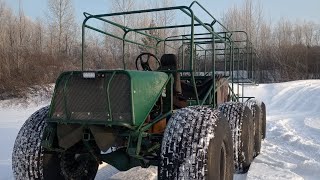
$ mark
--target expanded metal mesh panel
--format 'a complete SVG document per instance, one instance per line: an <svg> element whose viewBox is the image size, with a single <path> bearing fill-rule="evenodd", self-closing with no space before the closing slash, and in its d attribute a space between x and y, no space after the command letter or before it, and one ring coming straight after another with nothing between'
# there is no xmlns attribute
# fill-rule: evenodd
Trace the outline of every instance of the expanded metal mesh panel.
<svg viewBox="0 0 320 180"><path fill-rule="evenodd" d="M105 82L108 77L104 78L86 79L82 78L80 74L77 76L71 76L68 82L66 90L67 108L70 114L70 119L77 119L81 120L90 119L102 120L108 118L107 94L105 90Z"/></svg>
<svg viewBox="0 0 320 180"><path fill-rule="evenodd" d="M114 121L129 122L132 120L131 95L131 85L129 77L125 74L115 74L112 78L112 73L98 74L97 77L92 79L86 79L82 77L82 74L66 75L57 87L54 104L54 112L52 117L55 118L69 120L92 120L107 121L112 119Z"/></svg>
<svg viewBox="0 0 320 180"><path fill-rule="evenodd" d="M109 93L111 105L113 119L117 119L119 121L127 120L131 120L132 118L131 103L131 90L130 81L128 76L124 74L119 74L114 77L114 78L110 85L110 89Z"/></svg>
<svg viewBox="0 0 320 180"><path fill-rule="evenodd" d="M54 118L65 119L66 117L66 113L64 107L65 102L63 96L64 98L64 93L63 93L66 80L66 78L62 78L58 83L55 90L55 95L54 110L53 116Z"/></svg>

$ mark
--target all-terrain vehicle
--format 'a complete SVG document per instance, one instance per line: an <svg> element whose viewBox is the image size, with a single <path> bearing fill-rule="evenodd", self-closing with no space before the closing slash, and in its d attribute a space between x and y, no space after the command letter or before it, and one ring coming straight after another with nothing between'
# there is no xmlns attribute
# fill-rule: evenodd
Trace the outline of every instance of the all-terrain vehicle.
<svg viewBox="0 0 320 180"><path fill-rule="evenodd" d="M205 8L195 1L189 6L181 6L94 15L86 13L82 28L82 70L63 72L57 79L51 104L37 111L25 122L18 135L14 146L12 160L13 172L16 179L94 179L100 163L105 162L123 172L135 166L147 167L151 165L158 166L158 179L232 179L235 172L242 173L247 171L253 158L260 153L260 143L264 135L266 113L264 104L249 97L244 97L240 84L254 83L255 77L254 67L255 58L253 48L247 38L243 40L234 40L235 35L245 37L241 31L230 31L211 15ZM86 66L86 55L88 46L85 41L87 29L107 36L109 41L120 41L120 46L121 58L115 55L117 62L121 62L121 68L94 70ZM177 24L161 24L154 21L142 27L131 26L119 23L117 17L167 12L174 11L188 17L188 23L183 23L181 18ZM193 9L195 6L207 16L208 21L202 21ZM108 25L99 29L96 22L102 22ZM95 23L88 23L93 19ZM222 32L215 32L218 28Z"/></svg>

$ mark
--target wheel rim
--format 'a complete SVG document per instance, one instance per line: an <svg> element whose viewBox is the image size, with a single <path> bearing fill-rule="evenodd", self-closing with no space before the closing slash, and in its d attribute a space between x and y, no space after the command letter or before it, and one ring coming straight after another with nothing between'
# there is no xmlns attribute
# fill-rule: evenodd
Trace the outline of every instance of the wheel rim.
<svg viewBox="0 0 320 180"><path fill-rule="evenodd" d="M81 176L81 174L87 175L87 164L89 164L91 163L87 160L83 159L79 159L78 156L80 156L80 154L72 153L64 153L66 154L62 154L61 169L64 176L70 178L75 178Z"/></svg>
<svg viewBox="0 0 320 180"><path fill-rule="evenodd" d="M221 147L220 154L220 180L225 180L226 168L226 150L225 143L223 142Z"/></svg>
<svg viewBox="0 0 320 180"><path fill-rule="evenodd" d="M81 149L81 146L76 145L65 152L61 154L61 159L60 163L61 171L63 175L66 179L92 179L91 175L95 175L96 171L98 167L97 162L93 159L91 154L87 152L83 152Z"/></svg>

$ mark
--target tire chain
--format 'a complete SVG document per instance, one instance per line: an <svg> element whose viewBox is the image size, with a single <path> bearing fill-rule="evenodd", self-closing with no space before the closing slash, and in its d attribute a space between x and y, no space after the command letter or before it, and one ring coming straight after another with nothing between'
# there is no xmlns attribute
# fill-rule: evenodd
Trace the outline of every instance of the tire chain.
<svg viewBox="0 0 320 180"><path fill-rule="evenodd" d="M196 106L194 107L190 107L178 110L169 121L163 138L162 147L160 168L160 178L165 179L204 179L207 170L206 167L207 151L210 139L214 136L215 121L216 121L220 112L207 107Z"/></svg>
<svg viewBox="0 0 320 180"><path fill-rule="evenodd" d="M259 128L259 132L262 133L263 119L263 114L261 104L263 104L259 101L254 99L247 100L245 104L249 107L252 112L254 121L253 126L254 124L254 138L256 138L256 123L255 118L256 114L256 110L255 106L260 109L260 113L258 118L259 118L258 120L260 125ZM260 154L260 149L258 150L254 149L254 153L253 156L255 157ZM257 146L254 140L255 146L255 147ZM262 136L263 135L260 135L260 140ZM260 142L261 144L261 139Z"/></svg>
<svg viewBox="0 0 320 180"><path fill-rule="evenodd" d="M41 141L43 134L43 129L47 126L44 120L48 113L50 107L46 107L42 108L31 115L23 125L19 132L15 141L12 156L12 166L13 172L15 179L31 179L29 180L38 179L43 179L42 164L43 166L43 153L42 155L43 150L41 147ZM34 140L36 141L29 141Z"/></svg>
<svg viewBox="0 0 320 180"><path fill-rule="evenodd" d="M242 162L245 158L243 154L244 154L242 149L243 143L241 140L242 128L241 130L242 125L242 121L243 119L245 106L243 103L235 102L230 102L219 105L218 109L225 115L229 123L232 134L233 143L234 147L233 146L234 152L234 159L235 169L238 173L243 171L243 166Z"/></svg>

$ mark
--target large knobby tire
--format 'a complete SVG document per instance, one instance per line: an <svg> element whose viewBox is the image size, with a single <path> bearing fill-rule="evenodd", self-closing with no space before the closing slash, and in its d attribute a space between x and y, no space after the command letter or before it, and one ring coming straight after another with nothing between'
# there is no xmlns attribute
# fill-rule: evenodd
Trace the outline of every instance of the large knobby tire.
<svg viewBox="0 0 320 180"><path fill-rule="evenodd" d="M253 157L255 157L259 155L261 150L262 131L262 120L261 107L258 105L261 104L257 101L252 99L252 100L247 101L246 104L251 110L253 115L254 133L254 146Z"/></svg>
<svg viewBox="0 0 320 180"><path fill-rule="evenodd" d="M233 147L231 133L228 123L224 116L217 110L213 110L212 108L203 106L197 106L193 107L189 107L178 110L171 118L169 121L165 131L162 143L159 167L158 168L158 179L205 179L214 180L219 179L229 180L233 179L234 168L233 157Z"/></svg>
<svg viewBox="0 0 320 180"><path fill-rule="evenodd" d="M234 148L233 146L234 154L234 160L235 168L237 173L246 173L248 170L253 159L253 133L254 135L253 126L253 119L251 110L247 106L242 103L232 102L229 103L221 104L218 109L226 116L230 126L232 133Z"/></svg>
<svg viewBox="0 0 320 180"><path fill-rule="evenodd" d="M63 170L60 165L63 164L63 159L61 158L61 154L54 152L48 152L41 146L41 142L44 130L48 124L44 121L48 114L49 107L45 107L32 114L23 125L20 130L15 141L12 156L12 166L13 172L15 179L19 180L26 179L46 179L44 180L70 179L62 174ZM90 164L86 171L92 174L83 174L74 179L94 179L98 167L97 163L93 164Z"/></svg>

